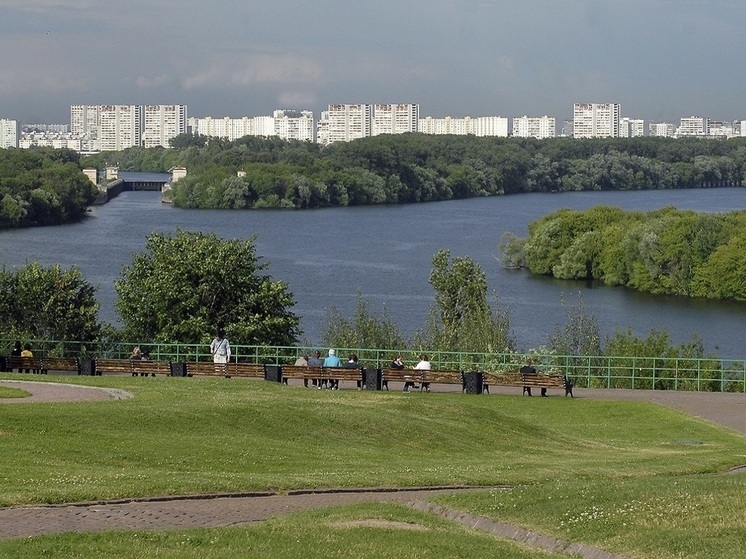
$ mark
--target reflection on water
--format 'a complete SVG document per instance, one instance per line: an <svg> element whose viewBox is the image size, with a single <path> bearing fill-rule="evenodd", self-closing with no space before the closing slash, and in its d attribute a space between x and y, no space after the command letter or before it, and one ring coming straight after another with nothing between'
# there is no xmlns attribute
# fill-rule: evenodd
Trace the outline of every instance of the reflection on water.
<svg viewBox="0 0 746 559"><path fill-rule="evenodd" d="M453 256L469 256L482 266L502 309L509 309L514 334L521 348L540 346L565 317L562 298L575 305L581 293L587 310L595 315L604 335L629 327L642 336L653 330L667 330L675 342L688 341L692 333L700 333L709 352L718 348L722 357L742 358L740 327L746 314L746 304L640 294L630 290L531 276L524 271L504 270L498 262L497 242L505 230L525 237L527 223L561 207L580 209L603 204L642 211L668 206L707 211L729 211L746 207L746 189L714 189L706 190L545 194L531 194L402 206L327 209L311 211L255 211L181 210L161 203L157 192L124 193L105 206L95 207L88 218L81 224L0 233L1 261L8 267L36 260L44 264L78 265L87 280L98 287L102 320L116 322L114 280L132 259L132 253L144 250L146 238L152 231L171 232L178 228L211 232L226 238L257 236L257 250L270 264L268 274L287 282L297 301L295 311L302 316L302 328L309 343L319 343L328 309L332 306L349 315L360 292L380 312L384 305L406 336L422 326L433 299L428 280L432 257L439 248L450 250Z"/></svg>

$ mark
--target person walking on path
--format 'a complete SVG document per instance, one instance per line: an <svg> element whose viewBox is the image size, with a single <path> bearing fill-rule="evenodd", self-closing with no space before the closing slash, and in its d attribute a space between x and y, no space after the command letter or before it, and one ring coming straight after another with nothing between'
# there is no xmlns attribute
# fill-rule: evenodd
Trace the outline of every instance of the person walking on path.
<svg viewBox="0 0 746 559"><path fill-rule="evenodd" d="M211 343L210 348L216 372L223 374L225 373L231 354L231 348L228 340L223 329L218 329L215 337Z"/></svg>

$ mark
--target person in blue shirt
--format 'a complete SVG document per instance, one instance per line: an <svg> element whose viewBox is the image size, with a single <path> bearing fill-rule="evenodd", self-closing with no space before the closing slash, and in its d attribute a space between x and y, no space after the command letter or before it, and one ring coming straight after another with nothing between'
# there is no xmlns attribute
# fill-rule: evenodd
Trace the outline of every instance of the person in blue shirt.
<svg viewBox="0 0 746 559"><path fill-rule="evenodd" d="M336 355L335 349L329 349L328 356L324 360L323 367L339 367L342 365L340 359ZM338 389L338 381L333 381L333 379L330 383L330 389L334 390Z"/></svg>

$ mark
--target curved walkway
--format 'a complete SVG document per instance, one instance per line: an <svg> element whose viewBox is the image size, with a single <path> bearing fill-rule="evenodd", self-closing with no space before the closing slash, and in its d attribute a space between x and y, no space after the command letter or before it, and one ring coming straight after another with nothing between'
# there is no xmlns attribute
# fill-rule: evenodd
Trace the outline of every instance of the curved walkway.
<svg viewBox="0 0 746 559"><path fill-rule="evenodd" d="M245 525L264 520L277 515L309 509L363 502L397 502L434 513L476 529L545 550L572 553L587 559L627 559L586 545L561 540L510 525L432 504L427 501L436 495L465 491L482 490L486 488L443 487L439 488L412 488L401 490L393 488L298 491L281 494L269 492L242 494L181 496L57 505L12 507L0 509L0 540L74 531L125 530L158 530ZM614 399L646 401L670 407L700 418L746 434L746 394L647 391L635 390L593 390L575 389L576 397L583 398ZM128 392L66 384L1 380L0 385L20 388L31 393L31 398L0 399L3 403L48 402L117 399L132 397ZM492 391L515 395L515 390Z"/></svg>

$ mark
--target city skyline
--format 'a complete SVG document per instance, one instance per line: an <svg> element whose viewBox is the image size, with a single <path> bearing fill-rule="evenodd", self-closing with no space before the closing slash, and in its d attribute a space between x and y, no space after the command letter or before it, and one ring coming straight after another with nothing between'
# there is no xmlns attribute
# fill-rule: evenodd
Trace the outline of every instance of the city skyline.
<svg viewBox="0 0 746 559"><path fill-rule="evenodd" d="M270 3L222 1L218 5L187 0L176 5L128 0L113 4L89 0L6 0L0 8L0 49L4 54L0 75L0 115L27 123L65 123L70 104L136 103L147 104L179 103L190 106L189 115L229 116L271 114L275 108L309 109L318 114L330 103L419 102L423 113L437 117L475 115L554 115L559 121L571 118L573 103L619 102L623 115L652 122L676 122L686 114L727 121L746 117L740 92L746 79L738 69L746 37L746 6L733 1L658 0L653 2L589 0L445 0L352 4L329 0L309 4L288 0Z"/></svg>

